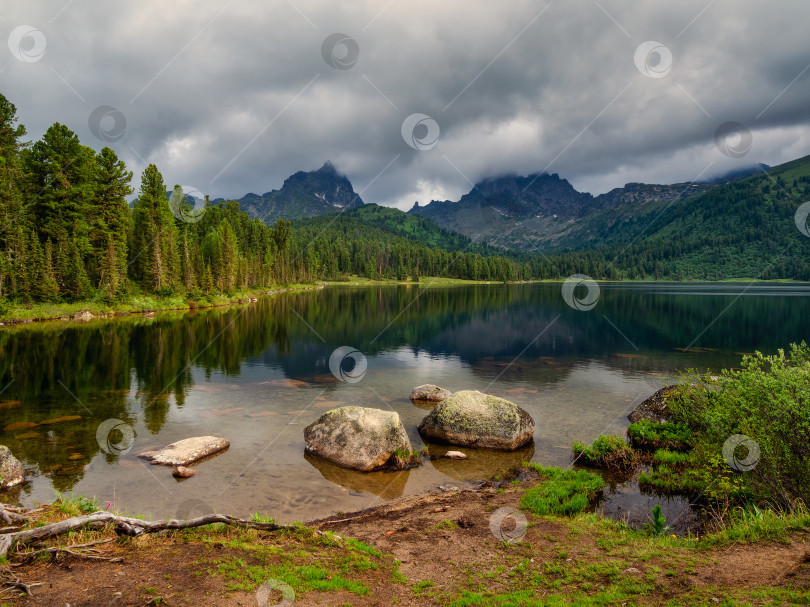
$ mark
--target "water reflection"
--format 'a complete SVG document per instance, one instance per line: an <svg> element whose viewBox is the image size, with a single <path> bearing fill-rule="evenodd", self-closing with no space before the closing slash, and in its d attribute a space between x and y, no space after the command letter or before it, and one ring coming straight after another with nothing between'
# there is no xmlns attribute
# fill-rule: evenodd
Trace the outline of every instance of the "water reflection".
<svg viewBox="0 0 810 607"><path fill-rule="evenodd" d="M327 408L350 403L399 411L416 449L423 443L414 428L427 411L406 399L413 385L435 382L451 390L479 389L503 396L531 412L538 425L534 452L514 454L514 459L530 457L545 464L568 465L571 440L591 440L603 430L623 431L625 411L654 391L675 369L734 367L742 353L758 349L769 352L810 336L810 326L805 322L810 286L604 284L598 305L588 313L572 310L562 301L559 284L536 285L488 285L449 288L329 287L320 291L285 295L244 306L94 320L85 324L46 323L2 328L0 337L0 438L24 464L34 480L23 489L23 499L49 499L51 490L102 493L125 479L116 463L124 460L100 451L95 430L106 419L117 418L134 427L138 448L202 434L226 435L234 447L219 466L246 484L245 462L268 459L273 476L293 497L278 507L289 507L302 493L318 493L310 508L333 508L345 488L387 498L448 479L471 480L497 474L511 457L470 454L468 461L436 460L385 488L366 474L359 477L303 460L302 428ZM368 358L368 371L362 382L352 386L335 380L327 365L332 350L345 344L358 348ZM276 487L259 490L235 487L252 504L265 504ZM144 511L163 498L126 495L131 511ZM205 482L219 482L212 472L176 487L178 492ZM217 498L225 507L233 503L232 494Z"/></svg>

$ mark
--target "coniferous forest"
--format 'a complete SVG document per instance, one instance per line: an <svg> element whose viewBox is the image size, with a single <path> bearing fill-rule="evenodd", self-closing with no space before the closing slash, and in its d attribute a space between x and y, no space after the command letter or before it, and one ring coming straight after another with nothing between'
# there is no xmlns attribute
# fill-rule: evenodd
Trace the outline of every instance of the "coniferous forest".
<svg viewBox="0 0 810 607"><path fill-rule="evenodd" d="M187 199L180 186L170 186L153 163L142 172L138 192L133 189L133 174L109 146L97 151L83 144L69 127L55 122L38 142L28 143L14 104L0 94L0 302L73 302L91 300L114 304L140 295L177 296L193 301L281 284L344 280L353 274L371 279L418 279L423 276L492 281L563 279L578 272L596 279L718 280L731 278L810 279L809 241L792 226L796 200L808 194L807 162L799 161L801 170L787 182L778 174L773 188L765 175L724 185L661 213L658 232L646 237L649 218L639 217L599 236L588 249L546 255L506 250L481 244L395 209L370 205L340 213L288 222L280 218L272 227L240 210L238 202Z"/></svg>
<svg viewBox="0 0 810 607"><path fill-rule="evenodd" d="M351 274L376 277L413 277L439 274L461 278L476 276L497 280L512 280L519 265L509 259L471 254L462 256L371 229L361 234L354 230L339 230L340 226L294 230L289 222L280 220L272 228L246 215L234 201L211 204L206 197L204 209L196 209L178 187L168 187L157 166L151 164L144 170L136 200L130 205L126 198L133 193L133 174L108 146L97 152L81 143L77 135L66 126L55 122L37 143L27 144L25 127L18 123L15 105L0 94L0 296L17 301L73 301L96 298L112 301L138 292L164 296L182 293L192 298L278 284L339 278Z"/></svg>

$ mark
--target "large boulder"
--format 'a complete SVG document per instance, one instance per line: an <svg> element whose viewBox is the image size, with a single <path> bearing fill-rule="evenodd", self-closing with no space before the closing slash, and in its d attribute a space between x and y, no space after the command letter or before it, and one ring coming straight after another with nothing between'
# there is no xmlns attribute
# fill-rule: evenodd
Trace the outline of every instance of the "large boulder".
<svg viewBox="0 0 810 607"><path fill-rule="evenodd" d="M6 490L22 484L25 478L25 471L22 463L13 456L11 452L6 446L0 445L0 490Z"/></svg>
<svg viewBox="0 0 810 607"><path fill-rule="evenodd" d="M410 398L411 401L427 402L440 402L450 397L453 393L436 385L430 384L425 384L416 387L411 391Z"/></svg>
<svg viewBox="0 0 810 607"><path fill-rule="evenodd" d="M667 400L678 393L678 386L673 384L662 388L637 406L628 416L629 420L634 423L643 420L650 420L659 423L669 419L670 415Z"/></svg>
<svg viewBox="0 0 810 607"><path fill-rule="evenodd" d="M179 466L189 466L199 461L220 453L228 449L231 444L227 440L211 436L202 436L181 440L158 449L145 451L138 453L137 457L148 460L154 465Z"/></svg>
<svg viewBox="0 0 810 607"><path fill-rule="evenodd" d="M305 446L306 452L320 456L344 467L362 471L402 467L402 455L411 453L412 446L397 412L353 406L344 406L326 412L304 430Z"/></svg>
<svg viewBox="0 0 810 607"><path fill-rule="evenodd" d="M532 441L535 424L529 413L508 400L476 391L460 391L438 404L435 409L422 420L418 427L420 433L428 439L456 445L504 450L515 450Z"/></svg>

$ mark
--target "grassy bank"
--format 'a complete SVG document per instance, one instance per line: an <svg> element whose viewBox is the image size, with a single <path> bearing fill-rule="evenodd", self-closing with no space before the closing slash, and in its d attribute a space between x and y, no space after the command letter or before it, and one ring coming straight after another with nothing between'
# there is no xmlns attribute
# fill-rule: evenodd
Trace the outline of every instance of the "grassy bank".
<svg viewBox="0 0 810 607"><path fill-rule="evenodd" d="M773 605L810 603L806 512L739 519L722 532L700 537L677 538L662 532L637 531L586 510L595 479L586 473L534 467L538 477L492 484L473 491L458 491L406 498L367 511L349 513L274 532L227 527L221 524L136 537L116 537L113 528L86 530L48 542L50 548L108 541L75 553L17 551L0 568L0 579L12 573L26 582L40 581L33 598L0 599L1 606L26 605L105 604L110 601L130 605L253 605L264 588L268 605L282 604L282 589L299 605L368 606L372 605L469 607L546 607L560 605ZM78 498L60 501L37 512L25 527L35 527L94 510L93 500ZM503 510L525 516L525 524L513 531L499 538L493 521ZM543 496L554 498L548 510ZM124 562L84 559L88 556Z"/></svg>
<svg viewBox="0 0 810 607"><path fill-rule="evenodd" d="M52 303L44 302L26 303L0 302L0 323L13 324L33 321L56 320L71 320L78 312L87 311L94 316L101 317L137 313L177 310L187 310L245 303L251 299L283 292L292 292L320 288L322 284L296 284L276 285L270 288L258 290L245 290L235 291L229 295L219 294L192 299L177 295L164 297L153 295L134 295L119 301L90 300L75 302Z"/></svg>

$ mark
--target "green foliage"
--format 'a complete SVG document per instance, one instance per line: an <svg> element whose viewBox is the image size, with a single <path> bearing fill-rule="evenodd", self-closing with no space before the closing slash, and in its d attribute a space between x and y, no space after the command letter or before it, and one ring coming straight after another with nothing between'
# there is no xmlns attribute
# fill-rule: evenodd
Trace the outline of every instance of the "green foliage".
<svg viewBox="0 0 810 607"><path fill-rule="evenodd" d="M662 513L662 509L660 505L656 504L652 509L652 518L650 523L645 524L645 529L652 535L663 535L672 527L666 526L666 518Z"/></svg>
<svg viewBox="0 0 810 607"><path fill-rule="evenodd" d="M530 462L529 467L539 473L543 479L536 485L527 490L523 495L520 502L521 507L541 516L550 514L567 515L578 513L589 507L601 494L606 483L599 475L583 470L566 470L556 467L545 467Z"/></svg>
<svg viewBox="0 0 810 607"><path fill-rule="evenodd" d="M627 432L631 445L641 450L650 451L661 449L670 449L678 451L690 449L692 438L691 430L683 424L668 421L659 423L649 420L642 420L629 425Z"/></svg>
<svg viewBox="0 0 810 607"><path fill-rule="evenodd" d="M572 446L572 450L577 462L594 467L620 471L626 471L634 468L638 460L633 450L625 442L621 437L609 435L600 435L589 447L580 442L575 442Z"/></svg>
<svg viewBox="0 0 810 607"><path fill-rule="evenodd" d="M718 478L714 484L728 485L730 491L743 494L750 490L754 499L778 504L787 509L794 509L799 501L806 503L810 500L810 425L810 348L804 342L791 345L788 353L782 350L769 357L758 352L743 357L740 370L723 370L717 379L691 372L684 375L684 387L669 405L674 418L691 429L695 438L697 463L707 477ZM736 434L752 440L732 441Z"/></svg>

